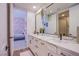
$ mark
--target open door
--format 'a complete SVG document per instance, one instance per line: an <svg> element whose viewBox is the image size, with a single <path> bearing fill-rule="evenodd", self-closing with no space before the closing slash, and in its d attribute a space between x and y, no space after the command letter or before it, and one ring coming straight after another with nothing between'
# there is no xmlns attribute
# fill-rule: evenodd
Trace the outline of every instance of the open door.
<svg viewBox="0 0 79 59"><path fill-rule="evenodd" d="M12 23L11 23L13 18L12 17L12 12L13 8L12 10L13 6L12 5L5 3L0 3L0 56L8 56L13 55L13 51L12 46L13 48L13 42L12 44L13 40L13 35L12 31L13 31L12 27Z"/></svg>
<svg viewBox="0 0 79 59"><path fill-rule="evenodd" d="M14 38L13 25L13 4L10 4L10 37L9 35L10 39L9 37L11 45L10 46L11 52L11 56L13 56L14 48Z"/></svg>
<svg viewBox="0 0 79 59"><path fill-rule="evenodd" d="M7 42L7 4L5 3L0 3L0 56L7 56L8 55Z"/></svg>

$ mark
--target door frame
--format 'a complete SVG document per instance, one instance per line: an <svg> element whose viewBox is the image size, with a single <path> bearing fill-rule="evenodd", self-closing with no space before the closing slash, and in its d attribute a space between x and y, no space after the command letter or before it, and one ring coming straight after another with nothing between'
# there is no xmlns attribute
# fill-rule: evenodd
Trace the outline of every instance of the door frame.
<svg viewBox="0 0 79 59"><path fill-rule="evenodd" d="M10 36L10 3L7 3L7 44L6 48L8 49L8 56L11 56L11 49Z"/></svg>
<svg viewBox="0 0 79 59"><path fill-rule="evenodd" d="M69 16L69 10L67 10L58 14L58 22L59 26L58 24L59 28L59 34L61 34L60 31L60 20L64 19L62 18L68 18L66 19L66 23L67 29L66 30L68 33L67 32L65 36L68 36L69 32L69 20L68 22ZM64 15L64 16L61 15L65 14Z"/></svg>

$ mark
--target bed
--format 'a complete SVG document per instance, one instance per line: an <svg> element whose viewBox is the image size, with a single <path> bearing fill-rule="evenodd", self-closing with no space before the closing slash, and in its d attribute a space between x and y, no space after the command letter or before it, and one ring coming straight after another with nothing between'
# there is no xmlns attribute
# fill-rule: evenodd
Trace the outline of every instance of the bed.
<svg viewBox="0 0 79 59"><path fill-rule="evenodd" d="M14 34L14 41L21 40L25 40L25 36L22 32L21 34Z"/></svg>

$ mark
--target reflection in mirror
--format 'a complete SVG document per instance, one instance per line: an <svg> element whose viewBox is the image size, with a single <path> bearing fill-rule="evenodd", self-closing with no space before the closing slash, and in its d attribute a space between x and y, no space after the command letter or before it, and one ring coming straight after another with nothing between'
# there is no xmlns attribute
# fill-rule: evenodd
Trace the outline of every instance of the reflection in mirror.
<svg viewBox="0 0 79 59"><path fill-rule="evenodd" d="M58 35L62 34L64 36L70 36L76 38L77 36L77 27L79 27L79 4L77 3L53 3L51 4L47 7L40 10L40 12L36 14L36 32L40 32L39 33L41 32L47 34L58 34ZM43 30L40 30L41 29Z"/></svg>
<svg viewBox="0 0 79 59"><path fill-rule="evenodd" d="M66 12L59 13L58 17L59 29L59 34L63 35L64 36L68 36L69 34L69 11L64 11Z"/></svg>

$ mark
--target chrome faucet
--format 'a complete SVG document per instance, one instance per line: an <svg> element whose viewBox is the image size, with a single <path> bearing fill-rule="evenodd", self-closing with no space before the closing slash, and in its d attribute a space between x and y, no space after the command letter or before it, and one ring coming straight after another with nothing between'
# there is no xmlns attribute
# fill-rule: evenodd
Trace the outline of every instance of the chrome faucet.
<svg viewBox="0 0 79 59"><path fill-rule="evenodd" d="M62 34L60 34L60 40L62 40Z"/></svg>

